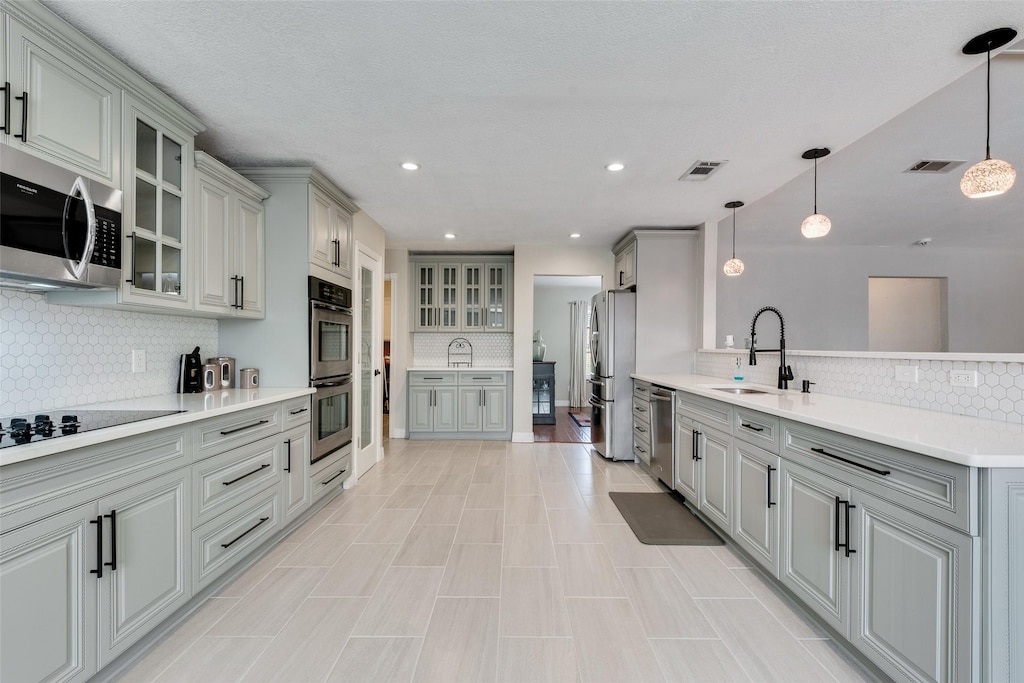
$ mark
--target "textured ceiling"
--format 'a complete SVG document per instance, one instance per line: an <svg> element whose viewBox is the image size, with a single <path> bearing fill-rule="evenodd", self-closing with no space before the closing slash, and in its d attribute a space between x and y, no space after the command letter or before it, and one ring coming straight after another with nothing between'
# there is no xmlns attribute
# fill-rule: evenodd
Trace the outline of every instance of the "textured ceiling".
<svg viewBox="0 0 1024 683"><path fill-rule="evenodd" d="M1018 0L746 2L344 2L49 0L44 3L188 107L209 127L196 145L233 165L316 164L387 230L389 241L417 248L452 248L441 234L455 231L458 245L507 247L515 243L569 243L569 232L583 233L580 243L610 245L630 227L685 226L725 217L724 202L741 198L749 204L809 170L801 151L825 145L839 152L820 166L823 195L838 210L841 192L857 205L893 205L892 196L879 195L870 176L824 190L847 146L977 67L981 60L959 54L965 40L997 25L1024 28L1024 4ZM979 130L983 90L970 87L969 108L937 113L949 120L932 139L888 141L900 170L926 155L976 160L983 151ZM729 161L707 182L680 182L676 179L697 159ZM1024 171L1024 147L1018 141L1001 154ZM1023 129L1019 87L1013 120L999 123ZM603 170L611 160L627 164L619 175ZM423 164L412 174L398 166L407 159ZM795 214L806 213L808 196L801 196ZM942 212L928 201L921 211Z"/></svg>

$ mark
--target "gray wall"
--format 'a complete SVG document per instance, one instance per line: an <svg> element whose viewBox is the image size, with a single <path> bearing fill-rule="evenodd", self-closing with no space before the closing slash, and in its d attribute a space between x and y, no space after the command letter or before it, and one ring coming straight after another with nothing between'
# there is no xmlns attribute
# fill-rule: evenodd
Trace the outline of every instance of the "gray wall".
<svg viewBox="0 0 1024 683"><path fill-rule="evenodd" d="M593 295L599 292L600 288L578 287L564 287L534 286L534 323L531 333L537 329L541 330L547 349L544 361L556 361L556 401L562 405L566 405L568 400L569 363L569 302L578 299L589 301Z"/></svg>
<svg viewBox="0 0 1024 683"><path fill-rule="evenodd" d="M868 276L948 277L949 350L955 352L1024 353L1024 249L995 250L930 247L885 248L861 247L834 247L812 242L800 247L745 247L740 242L736 251L747 267L740 277L726 277L719 266L717 280L717 324L716 347L723 348L725 334L733 334L739 348L748 335L752 316L761 307L769 304L780 309L786 318L787 347L793 349L828 350L868 350ZM777 324L762 317L758 324L758 344L765 348L775 348L778 338ZM719 261L723 262L728 251L719 246Z"/></svg>

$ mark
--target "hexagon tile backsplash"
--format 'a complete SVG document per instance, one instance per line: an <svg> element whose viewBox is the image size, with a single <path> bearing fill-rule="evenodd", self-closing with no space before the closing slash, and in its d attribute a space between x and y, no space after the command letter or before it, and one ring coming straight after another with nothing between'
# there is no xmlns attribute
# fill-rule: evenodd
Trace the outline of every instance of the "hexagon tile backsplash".
<svg viewBox="0 0 1024 683"><path fill-rule="evenodd" d="M413 340L412 367L446 367L448 363L448 345L454 338L461 337L466 338L472 346L473 358L473 367L512 367L513 335L508 333L414 333Z"/></svg>
<svg viewBox="0 0 1024 683"><path fill-rule="evenodd" d="M1024 364L1017 362L998 362L947 360L918 360L814 355L787 355L787 363L792 366L795 380L789 383L791 388L800 388L800 380L807 379L815 383L812 391L832 395L912 407L1014 423L1024 423ZM746 381L772 385L777 384L778 354L764 353L765 358L752 367L747 365L747 350L735 354L697 352L696 374L732 379L735 358L740 357ZM950 385L950 374L956 371L977 371L978 387L955 387ZM913 365L919 367L919 381L912 384L896 381L896 366Z"/></svg>
<svg viewBox="0 0 1024 683"><path fill-rule="evenodd" d="M203 358L217 356L218 324L216 320L51 304L41 295L0 289L0 414L9 415L50 408L171 393L175 391L179 356L199 345ZM131 369L131 349L146 350L147 372L132 374Z"/></svg>

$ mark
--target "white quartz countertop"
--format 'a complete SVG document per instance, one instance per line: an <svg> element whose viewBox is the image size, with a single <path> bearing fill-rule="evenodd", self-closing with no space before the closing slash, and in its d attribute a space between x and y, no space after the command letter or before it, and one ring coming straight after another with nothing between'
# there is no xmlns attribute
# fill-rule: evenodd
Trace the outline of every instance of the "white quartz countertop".
<svg viewBox="0 0 1024 683"><path fill-rule="evenodd" d="M706 376L685 374L633 374L634 378L682 391L919 453L954 463L983 468L1024 467L1024 425L815 393L805 394L797 390L780 391L773 387ZM774 393L736 395L718 391L712 387L745 386L762 389Z"/></svg>
<svg viewBox="0 0 1024 683"><path fill-rule="evenodd" d="M509 366L505 367L501 366L484 366L462 367L436 366L417 366L408 368L408 372L425 372L452 371L467 372L471 371L482 372L513 371L513 367Z"/></svg>
<svg viewBox="0 0 1024 683"><path fill-rule="evenodd" d="M178 410L187 411L170 415L21 445L6 447L0 451L0 466L7 465L44 456L93 445L211 418L242 410L314 394L314 388L261 388L255 389L236 389L194 394L171 394L51 409L50 413L73 412L77 410L146 410L165 411Z"/></svg>

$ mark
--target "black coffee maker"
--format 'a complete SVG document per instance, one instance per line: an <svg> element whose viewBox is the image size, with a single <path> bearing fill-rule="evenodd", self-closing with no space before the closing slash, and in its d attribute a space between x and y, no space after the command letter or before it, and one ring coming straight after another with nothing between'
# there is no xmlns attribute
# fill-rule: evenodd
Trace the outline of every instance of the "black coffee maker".
<svg viewBox="0 0 1024 683"><path fill-rule="evenodd" d="M179 370L179 374L177 388L178 393L202 393L202 363L200 353L200 347L196 346L192 353L184 354L180 355Z"/></svg>

